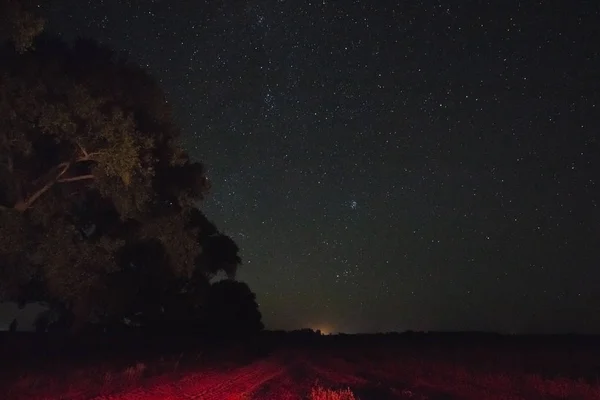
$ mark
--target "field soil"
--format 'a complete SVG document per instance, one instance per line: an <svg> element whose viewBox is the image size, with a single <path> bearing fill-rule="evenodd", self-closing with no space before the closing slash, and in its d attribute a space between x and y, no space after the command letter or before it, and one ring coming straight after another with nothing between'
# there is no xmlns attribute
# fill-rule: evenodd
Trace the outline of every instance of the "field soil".
<svg viewBox="0 0 600 400"><path fill-rule="evenodd" d="M123 400L162 399L212 400L243 399L287 400L416 399L423 400L462 399L485 400L600 399L600 354L597 338L474 339L439 337L389 337L381 335L356 337L322 337L297 340L280 337L240 344L224 344L210 348L204 345L192 350L172 350L151 356L139 351L117 358L113 351L89 356L80 351L79 357L54 355L38 362L16 362L12 368L5 365L0 390L3 399ZM339 394L349 389L353 396ZM315 388L323 389L318 396Z"/></svg>

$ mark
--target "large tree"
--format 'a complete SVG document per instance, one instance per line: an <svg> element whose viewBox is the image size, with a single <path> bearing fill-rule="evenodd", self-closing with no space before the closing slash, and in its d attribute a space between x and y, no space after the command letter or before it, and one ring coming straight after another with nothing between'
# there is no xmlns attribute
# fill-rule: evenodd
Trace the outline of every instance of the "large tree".
<svg viewBox="0 0 600 400"><path fill-rule="evenodd" d="M142 69L118 57L109 50L91 41L80 40L70 46L55 37L43 36L36 40L33 50L21 54L11 45L0 48L0 300L45 301L67 312L75 326L87 321L140 317L141 322L180 315L183 320L204 306L211 278L221 271L232 277L241 261L235 243L216 229L196 207L210 189L203 165L192 161L178 143L179 130L175 126L170 108L158 83Z"/></svg>

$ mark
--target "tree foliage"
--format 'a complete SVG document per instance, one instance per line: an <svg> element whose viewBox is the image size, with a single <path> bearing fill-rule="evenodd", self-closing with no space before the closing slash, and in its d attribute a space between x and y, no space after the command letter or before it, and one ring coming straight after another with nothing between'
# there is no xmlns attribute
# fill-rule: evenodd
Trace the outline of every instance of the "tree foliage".
<svg viewBox="0 0 600 400"><path fill-rule="evenodd" d="M142 69L118 57L108 49L90 41L80 40L70 46L54 37L44 36L37 39L33 50L21 54L11 46L5 46L0 52L0 298L5 300L44 301L64 310L76 325L90 321L133 320L143 324L158 324L169 318L184 321L205 313L210 289L209 280L222 271L232 278L241 262L236 244L216 229L196 206L211 188L203 165L192 161L177 143L179 133L164 95L157 82Z"/></svg>
<svg viewBox="0 0 600 400"><path fill-rule="evenodd" d="M21 53L31 48L34 40L43 29L45 20L36 14L36 10L40 5L41 1L31 0L0 0L0 42L8 40L14 45L15 49Z"/></svg>
<svg viewBox="0 0 600 400"><path fill-rule="evenodd" d="M250 334L261 330L264 328L255 295L245 283L227 279L215 283L211 286L207 302L207 324L210 328L216 330L216 334L223 335Z"/></svg>

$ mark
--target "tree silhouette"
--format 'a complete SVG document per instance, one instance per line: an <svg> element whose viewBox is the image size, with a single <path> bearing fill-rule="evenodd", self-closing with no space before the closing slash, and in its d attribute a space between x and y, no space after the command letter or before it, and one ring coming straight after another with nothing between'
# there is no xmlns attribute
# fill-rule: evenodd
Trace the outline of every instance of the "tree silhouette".
<svg viewBox="0 0 600 400"><path fill-rule="evenodd" d="M191 161L178 143L179 131L173 122L171 110L158 83L143 70L116 55L109 49L88 40L80 40L70 46L55 37L43 34L35 40L33 49L22 54L9 45L0 49L0 299L22 302L42 301L61 311L60 324L76 329L88 322L113 322L128 319L141 324L158 326L169 320L188 323L206 314L206 303L214 291L208 282L221 270L232 278L241 262L236 244L217 230L196 206L211 189L203 164ZM234 290L227 292L243 301L249 299Z"/></svg>
<svg viewBox="0 0 600 400"><path fill-rule="evenodd" d="M207 309L208 315L207 320L208 326L210 331L220 336L244 336L261 331L264 327L261 314L259 310L255 295L250 289L247 284L242 282L226 279L217 282L211 285L207 302Z"/></svg>

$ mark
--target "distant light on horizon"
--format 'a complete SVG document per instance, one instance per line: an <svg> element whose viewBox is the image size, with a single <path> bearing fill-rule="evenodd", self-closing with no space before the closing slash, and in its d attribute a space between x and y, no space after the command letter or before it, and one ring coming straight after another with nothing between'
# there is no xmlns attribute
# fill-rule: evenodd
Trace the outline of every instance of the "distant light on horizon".
<svg viewBox="0 0 600 400"><path fill-rule="evenodd" d="M333 325L327 324L322 324L318 325L314 325L316 326L313 328L311 328L315 331L320 331L322 335L329 335L338 333Z"/></svg>

